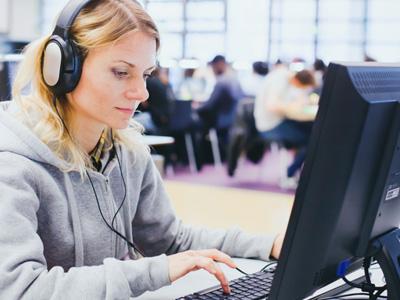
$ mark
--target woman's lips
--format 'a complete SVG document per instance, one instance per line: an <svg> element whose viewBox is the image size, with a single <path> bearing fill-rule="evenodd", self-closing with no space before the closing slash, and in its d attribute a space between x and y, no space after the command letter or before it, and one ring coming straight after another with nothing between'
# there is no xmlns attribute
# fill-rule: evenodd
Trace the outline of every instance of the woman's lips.
<svg viewBox="0 0 400 300"><path fill-rule="evenodd" d="M116 109L124 113L129 114L133 114L133 112L134 110L130 108L119 108L117 107Z"/></svg>

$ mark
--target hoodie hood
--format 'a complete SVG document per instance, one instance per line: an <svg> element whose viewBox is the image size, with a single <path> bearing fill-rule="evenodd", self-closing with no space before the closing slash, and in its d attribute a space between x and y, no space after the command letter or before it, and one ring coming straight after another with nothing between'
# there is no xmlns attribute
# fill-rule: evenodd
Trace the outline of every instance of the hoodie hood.
<svg viewBox="0 0 400 300"><path fill-rule="evenodd" d="M61 169L66 167L67 163L56 156L47 145L40 140L29 128L13 116L16 111L14 105L5 111L0 111L0 152L2 151L14 153L20 155L37 162L49 164ZM63 173L63 179L69 207L74 236L75 246L75 266L82 266L84 253L83 254L82 235L81 222L77 206L74 190L68 173Z"/></svg>
<svg viewBox="0 0 400 300"><path fill-rule="evenodd" d="M13 106L4 111L0 111L0 151L6 151L21 155L35 161L49 164L61 169L67 168L67 163L56 156L48 146L44 143L25 125L14 117L14 113L16 112L15 106Z"/></svg>

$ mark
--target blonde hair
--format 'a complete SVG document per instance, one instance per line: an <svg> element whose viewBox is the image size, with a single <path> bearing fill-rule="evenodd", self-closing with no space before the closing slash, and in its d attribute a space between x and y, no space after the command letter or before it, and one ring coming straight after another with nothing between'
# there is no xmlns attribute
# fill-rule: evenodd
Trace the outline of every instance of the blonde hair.
<svg viewBox="0 0 400 300"><path fill-rule="evenodd" d="M24 58L19 67L13 87L12 94L13 98L21 109L18 115L33 131L57 156L67 162L64 171L78 170L83 177L86 167L93 167L89 155L80 147L69 133L70 108L66 97L57 98L46 85L42 76L42 60L43 52L50 37L50 34L28 45L24 51ZM137 31L144 32L155 39L158 51L160 43L159 33L155 24L151 18L144 10L139 3L133 0L102 0L91 2L80 12L70 28L70 36L80 49L84 59L89 51L95 48L112 44L129 32ZM132 119L127 129L112 131L113 139L117 142L123 144L133 151L139 147L146 148L138 138L143 133L143 127ZM32 92L28 95L23 96L22 92L29 84ZM111 145L110 134L105 144Z"/></svg>

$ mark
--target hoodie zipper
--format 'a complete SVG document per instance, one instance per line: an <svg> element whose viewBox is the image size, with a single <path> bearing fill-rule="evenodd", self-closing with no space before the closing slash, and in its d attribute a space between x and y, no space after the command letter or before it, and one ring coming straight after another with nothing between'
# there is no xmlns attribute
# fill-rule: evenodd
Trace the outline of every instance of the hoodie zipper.
<svg viewBox="0 0 400 300"><path fill-rule="evenodd" d="M117 226L113 227L112 220L115 214L116 210L115 205L113 202L113 198L110 194L110 182L108 177L103 175L104 180L105 194L103 198L111 214L110 215L109 225L115 229L116 230L117 230ZM118 239L117 235L113 232L112 236L112 240L111 242L114 246L114 257L115 257L117 241Z"/></svg>
<svg viewBox="0 0 400 300"><path fill-rule="evenodd" d="M109 178L105 176L105 187L107 199L105 200L110 203L112 215L113 219L116 212L117 208L117 206L115 200L113 196L109 191L110 191L110 183ZM118 252L119 238L115 233L114 248L114 257L117 257ZM115 229L113 230L119 231L118 227L119 219L119 218L118 213L115 217L115 222L113 227L112 220L111 218L110 225Z"/></svg>
<svg viewBox="0 0 400 300"><path fill-rule="evenodd" d="M109 178L107 177L105 177L105 181L106 185L105 183L105 189L108 194L109 190Z"/></svg>

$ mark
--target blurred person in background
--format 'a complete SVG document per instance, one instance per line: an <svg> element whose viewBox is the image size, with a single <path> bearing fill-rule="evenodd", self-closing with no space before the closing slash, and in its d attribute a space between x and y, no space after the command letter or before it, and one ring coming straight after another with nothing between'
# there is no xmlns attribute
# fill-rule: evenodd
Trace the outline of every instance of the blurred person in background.
<svg viewBox="0 0 400 300"><path fill-rule="evenodd" d="M313 66L315 82L315 92L319 95L320 95L322 88L323 83L325 79L325 75L327 71L327 67L323 60L318 58L314 61Z"/></svg>
<svg viewBox="0 0 400 300"><path fill-rule="evenodd" d="M192 77L193 80L198 83L198 90L196 87L196 94L192 97L193 103L193 108L197 108L204 102L208 100L212 92L215 85L216 81L215 75L210 65L206 64L207 65L201 65L194 70ZM188 75L187 73L183 76Z"/></svg>
<svg viewBox="0 0 400 300"><path fill-rule="evenodd" d="M178 93L177 98L180 100L187 100L200 101L203 99L203 95L206 88L206 83L204 78L195 77L195 72L199 69L189 68L184 69L183 79L178 88Z"/></svg>
<svg viewBox="0 0 400 300"><path fill-rule="evenodd" d="M225 156L225 148L228 142L228 132L234 120L237 104L240 99L244 96L242 89L238 80L226 61L225 57L221 55L216 55L210 63L214 74L216 78L216 82L212 92L208 100L203 103L196 109L197 117L195 123L197 130L201 135L201 139L197 138L204 148L204 138L210 128L215 128L218 136L221 152L222 160ZM203 163L199 162L200 166Z"/></svg>
<svg viewBox="0 0 400 300"><path fill-rule="evenodd" d="M246 97L255 98L256 95L262 85L263 82L266 75L268 74L269 70L269 66L267 62L259 61L257 61L252 64L252 73L250 77L246 80L241 81L241 86L242 84L243 91Z"/></svg>
<svg viewBox="0 0 400 300"><path fill-rule="evenodd" d="M212 92L208 100L204 102L201 106L197 108L197 112L205 128L215 127L226 128L230 126L231 121L231 115L237 103L237 101L243 97L243 93L239 82L232 72L228 70L228 64L224 56L218 54L210 63L214 74L216 78L216 82Z"/></svg>
<svg viewBox="0 0 400 300"><path fill-rule="evenodd" d="M301 167L304 160L305 151L311 132L312 125L316 114L314 99L310 99L309 95L315 87L315 80L311 71L305 70L294 73L282 64L268 74L256 98L255 103L254 115L257 130L261 133L262 137L269 141L281 143L287 147L299 149L294 160L288 168L287 173L287 177L293 177Z"/></svg>
<svg viewBox="0 0 400 300"><path fill-rule="evenodd" d="M163 68L157 67L157 69L153 71L152 76L147 79L147 88L149 95L148 101L142 102L138 108L139 113L134 116L135 121L136 121L143 125L147 134L160 135L167 134L171 115L173 102L175 97L168 79L168 70Z"/></svg>

